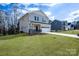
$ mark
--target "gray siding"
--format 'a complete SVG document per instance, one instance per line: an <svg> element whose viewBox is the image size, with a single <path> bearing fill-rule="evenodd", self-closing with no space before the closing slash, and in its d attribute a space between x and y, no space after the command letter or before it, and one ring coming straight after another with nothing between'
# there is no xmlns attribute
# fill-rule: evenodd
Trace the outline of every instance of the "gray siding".
<svg viewBox="0 0 79 59"><path fill-rule="evenodd" d="M51 23L51 30L61 30L62 28L62 22L55 20Z"/></svg>
<svg viewBox="0 0 79 59"><path fill-rule="evenodd" d="M20 31L27 32L28 32L29 26L29 15L25 16L20 20Z"/></svg>
<svg viewBox="0 0 79 59"><path fill-rule="evenodd" d="M44 15L38 14L36 13L32 13L28 16L30 16L29 19L31 21L44 23L49 23L49 19ZM33 18L36 17L34 16L39 17L39 21L37 21Z"/></svg>

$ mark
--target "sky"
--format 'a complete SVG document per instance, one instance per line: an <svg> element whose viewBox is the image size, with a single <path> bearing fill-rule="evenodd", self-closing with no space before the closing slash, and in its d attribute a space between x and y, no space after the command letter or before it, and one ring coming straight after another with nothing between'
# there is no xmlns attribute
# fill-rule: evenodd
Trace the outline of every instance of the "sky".
<svg viewBox="0 0 79 59"><path fill-rule="evenodd" d="M24 14L28 12L29 11L37 10L41 10L48 16L50 20L54 20L55 19L64 21L62 20L66 20L70 22L75 20L79 20L79 3L18 3L18 10L22 12ZM9 11L12 10L12 6L15 4L11 3L0 3L0 9L7 11L11 12Z"/></svg>

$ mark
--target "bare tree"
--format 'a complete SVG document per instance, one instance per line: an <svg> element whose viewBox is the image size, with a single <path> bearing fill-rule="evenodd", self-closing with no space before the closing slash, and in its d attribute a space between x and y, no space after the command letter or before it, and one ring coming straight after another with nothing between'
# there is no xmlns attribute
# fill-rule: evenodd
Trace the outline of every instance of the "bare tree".
<svg viewBox="0 0 79 59"><path fill-rule="evenodd" d="M5 20L5 11L1 10L0 11L0 26L1 32L4 36L6 34L6 30L5 25L6 25Z"/></svg>
<svg viewBox="0 0 79 59"><path fill-rule="evenodd" d="M17 20L18 15L17 8L18 8L18 4L16 3L12 3L12 20L11 18L12 22L11 30L13 34L16 33L17 33L17 29L18 25L17 27L18 22L18 18Z"/></svg>

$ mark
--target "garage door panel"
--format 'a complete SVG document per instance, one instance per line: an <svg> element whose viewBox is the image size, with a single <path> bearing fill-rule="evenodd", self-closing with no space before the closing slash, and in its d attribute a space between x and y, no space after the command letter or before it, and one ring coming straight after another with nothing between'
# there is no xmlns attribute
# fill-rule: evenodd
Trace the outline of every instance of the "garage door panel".
<svg viewBox="0 0 79 59"><path fill-rule="evenodd" d="M50 28L42 28L42 32L50 32Z"/></svg>

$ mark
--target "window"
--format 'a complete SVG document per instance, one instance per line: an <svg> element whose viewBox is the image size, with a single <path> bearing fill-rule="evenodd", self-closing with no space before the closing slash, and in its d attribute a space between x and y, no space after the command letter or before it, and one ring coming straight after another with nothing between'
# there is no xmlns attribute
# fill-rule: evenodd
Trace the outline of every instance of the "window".
<svg viewBox="0 0 79 59"><path fill-rule="evenodd" d="M46 19L45 21L43 17L42 19L42 22L46 22Z"/></svg>
<svg viewBox="0 0 79 59"><path fill-rule="evenodd" d="M39 17L37 17L37 21L39 21Z"/></svg>
<svg viewBox="0 0 79 59"><path fill-rule="evenodd" d="M1 24L1 20L0 22Z"/></svg>
<svg viewBox="0 0 79 59"><path fill-rule="evenodd" d="M36 16L34 16L34 20L36 20Z"/></svg>
<svg viewBox="0 0 79 59"><path fill-rule="evenodd" d="M37 21L39 21L39 17L34 16L34 20Z"/></svg>

